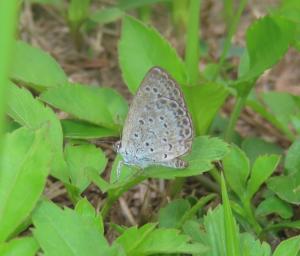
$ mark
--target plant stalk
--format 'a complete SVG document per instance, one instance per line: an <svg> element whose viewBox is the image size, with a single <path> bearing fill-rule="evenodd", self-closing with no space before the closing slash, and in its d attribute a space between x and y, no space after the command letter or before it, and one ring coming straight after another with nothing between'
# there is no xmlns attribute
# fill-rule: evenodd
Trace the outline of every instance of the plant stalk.
<svg viewBox="0 0 300 256"><path fill-rule="evenodd" d="M199 78L199 70L198 66L199 60L199 54L200 56L199 49L200 42L199 33L200 10L201 4L201 0L190 0L189 11L188 24L186 40L185 65L186 64L188 74L190 79L190 84L195 86L198 82Z"/></svg>
<svg viewBox="0 0 300 256"><path fill-rule="evenodd" d="M3 0L5 1L0 1L0 154L2 148L3 140L3 136L5 128L5 115L7 96L7 89L9 81L9 75L12 58L13 50L15 43L15 36L17 20L19 1L15 0L11 0L7 1Z"/></svg>
<svg viewBox="0 0 300 256"><path fill-rule="evenodd" d="M240 19L242 13L247 3L247 0L240 0L240 2L236 15L233 16L231 22L231 26L230 24L229 30L226 37L223 49L221 55L220 60L217 67L212 79L214 81L216 80L224 63L226 57L231 46L231 42L233 34L236 32L237 26Z"/></svg>
<svg viewBox="0 0 300 256"><path fill-rule="evenodd" d="M225 139L227 142L231 142L236 124L241 112L244 107L246 103L246 100L248 95L244 96L238 96L232 113L231 114L228 125L225 132Z"/></svg>

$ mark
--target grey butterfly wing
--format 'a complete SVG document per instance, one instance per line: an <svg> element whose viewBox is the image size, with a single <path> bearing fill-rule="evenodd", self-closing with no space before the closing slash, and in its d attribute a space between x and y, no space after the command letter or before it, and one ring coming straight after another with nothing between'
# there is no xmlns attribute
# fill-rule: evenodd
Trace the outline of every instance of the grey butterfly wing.
<svg viewBox="0 0 300 256"><path fill-rule="evenodd" d="M165 71L157 67L153 67L146 75L133 101L128 114L125 124L122 137L122 147L124 148L138 159L142 161L148 161L148 163L162 163L183 155L189 151L191 147L193 136L192 122L189 114L181 91L176 83Z"/></svg>

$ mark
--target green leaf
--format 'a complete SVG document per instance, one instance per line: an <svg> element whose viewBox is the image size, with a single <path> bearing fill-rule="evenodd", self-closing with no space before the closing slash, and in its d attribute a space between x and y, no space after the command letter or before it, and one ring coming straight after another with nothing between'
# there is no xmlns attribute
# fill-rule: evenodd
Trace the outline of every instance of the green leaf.
<svg viewBox="0 0 300 256"><path fill-rule="evenodd" d="M0 255L3 256L20 256L18 255L27 256L35 256L39 248L38 244L34 238L29 236L27 237L19 238L11 240L10 241L6 243L0 244Z"/></svg>
<svg viewBox="0 0 300 256"><path fill-rule="evenodd" d="M48 139L53 149L54 155L53 160L51 163L51 174L56 177L65 182L67 182L68 178L68 173L67 166L64 160L63 155L63 138L62 129L59 121L57 117L53 111L34 98L30 92L24 88L20 88L10 82L8 89L8 98L9 96L7 111L8 115L17 122L22 125L34 130L40 128L43 124L48 123L50 127L48 133Z"/></svg>
<svg viewBox="0 0 300 256"><path fill-rule="evenodd" d="M203 235L202 241L203 240L205 245L209 247L210 249L209 253L203 255L206 256L211 256L226 255L225 234L224 212L223 207L221 204L214 209L213 210L209 209L208 213L204 216L204 223L203 221L204 227L206 232Z"/></svg>
<svg viewBox="0 0 300 256"><path fill-rule="evenodd" d="M249 161L245 153L238 147L233 144L232 143L230 152L223 158L223 166L226 179L231 189L240 197L245 193L245 189L247 180L250 172L250 168Z"/></svg>
<svg viewBox="0 0 300 256"><path fill-rule="evenodd" d="M201 86L194 86L190 87L184 86L182 87L194 124L197 135L202 135L207 133L207 131L220 108L223 104L228 95L229 91L225 86L219 84L213 83L205 84Z"/></svg>
<svg viewBox="0 0 300 256"><path fill-rule="evenodd" d="M185 234L189 235L192 239L192 241L194 241L202 243L203 241L203 237L204 235L202 230L201 229L201 225L198 221L194 220L189 220L185 222L182 228Z"/></svg>
<svg viewBox="0 0 300 256"><path fill-rule="evenodd" d="M291 206L287 203L275 196L269 196L257 206L255 213L258 216L266 216L273 213L277 214L284 219L288 219L292 217L293 215L293 210Z"/></svg>
<svg viewBox="0 0 300 256"><path fill-rule="evenodd" d="M185 235L179 233L179 230L173 229L159 228L161 229L155 229L156 224L148 223L140 228L134 227L128 228L121 236L116 239L115 243L123 246L124 249L127 255L136 256L140 256L156 254L165 254L184 253L186 254L199 253L199 254L204 252L208 249L206 247L198 243L189 244L189 237Z"/></svg>
<svg viewBox="0 0 300 256"><path fill-rule="evenodd" d="M244 140L243 141L241 147L243 151L247 154L247 156L252 164L254 163L255 159L261 155L268 154L278 154L278 155L283 153L283 149L276 144L274 143L268 142L260 138L256 137L249 137Z"/></svg>
<svg viewBox="0 0 300 256"><path fill-rule="evenodd" d="M247 49L249 54L250 62L249 71L245 75L245 77L250 78L257 77L261 74L267 69L271 67L275 64L281 59L288 49L289 45L292 41L295 27L292 23L284 19L277 16L265 16L252 24L247 31L246 35Z"/></svg>
<svg viewBox="0 0 300 256"><path fill-rule="evenodd" d="M290 238L281 242L277 247L273 254L273 256L297 256L299 251L300 251L300 236L297 236Z"/></svg>
<svg viewBox="0 0 300 256"><path fill-rule="evenodd" d="M63 210L54 204L49 202L42 202L36 209L33 214L33 219L34 227L33 233L40 245L45 255L53 256L62 255L67 256L72 255L81 256L89 254L90 255L111 255L109 246L103 235L100 231L99 228L92 223L84 216L71 209L67 208Z"/></svg>
<svg viewBox="0 0 300 256"><path fill-rule="evenodd" d="M247 98L247 106L251 107L252 109L253 110L258 113L265 119L269 122L275 127L288 137L289 139L293 141L295 138L294 134L290 131L288 124L288 123L283 122L274 115L268 111L266 107L258 101L258 99L252 95L249 96L252 96L252 99Z"/></svg>
<svg viewBox="0 0 300 256"><path fill-rule="evenodd" d="M86 140L103 138L110 137L115 137L119 136L119 133L113 130L98 126L85 122L78 120L68 119L65 120L61 120L61 123L63 131L64 137L74 139L84 139Z"/></svg>
<svg viewBox="0 0 300 256"><path fill-rule="evenodd" d="M248 182L247 187L247 197L252 198L254 194L258 191L259 187L269 178L276 168L279 163L280 159L280 156L276 155L265 155L257 158L253 165L253 167L251 171L251 176Z"/></svg>
<svg viewBox="0 0 300 256"><path fill-rule="evenodd" d="M159 214L159 225L160 227L169 228L175 228L180 221L183 216L184 216L185 212L189 210L191 208L190 203L186 200L182 199L178 199L171 202L165 207L160 209Z"/></svg>
<svg viewBox="0 0 300 256"><path fill-rule="evenodd" d="M97 227L99 231L103 234L104 234L104 227L103 220L101 214L97 214L95 209L86 198L84 198L79 201L78 202L75 207L75 211L84 218L86 218L86 221L90 223L93 226Z"/></svg>
<svg viewBox="0 0 300 256"><path fill-rule="evenodd" d="M254 163L251 172L251 176L248 182L247 187L247 197L252 198L254 194L258 191L259 187L268 179L275 170L280 160L280 156L276 155L265 155L257 158Z"/></svg>
<svg viewBox="0 0 300 256"><path fill-rule="evenodd" d="M65 148L65 158L68 165L71 184L75 186L75 187L79 189L80 193L84 191L90 183L90 180L88 176L88 170L93 169L97 170L98 175L102 173L107 163L107 160L104 153L100 148L96 148L96 146L91 144L79 145L74 146L74 145L67 144Z"/></svg>
<svg viewBox="0 0 300 256"><path fill-rule="evenodd" d="M186 177L200 174L213 168L214 166L211 162L222 159L226 155L228 151L228 147L226 143L218 138L212 138L205 136L201 136L195 138L193 143L192 150L187 156L183 158L190 164L186 169L175 169L163 167L152 167L145 169L144 174L149 177L162 178L171 179L177 177Z"/></svg>
<svg viewBox="0 0 300 256"><path fill-rule="evenodd" d="M33 47L22 41L18 41L15 46L14 58L12 62L13 63L10 77L14 80L22 82L31 87L40 91L50 87L54 87L62 85L67 82L67 78L64 72L57 62L47 53L40 49Z"/></svg>
<svg viewBox="0 0 300 256"><path fill-rule="evenodd" d="M292 115L299 114L300 112L299 108L292 95L282 92L268 92L266 93L262 93L261 95L263 99L264 102L270 110L273 115L275 115L277 119L284 123L290 123ZM279 102L283 105L280 107L278 103Z"/></svg>
<svg viewBox="0 0 300 256"><path fill-rule="evenodd" d="M226 255L240 255L240 243L238 234L239 234L238 228L234 218L232 212L230 205L229 199L226 186L225 181L223 174L221 176L221 190L222 194L223 210L224 208L223 214L225 229L225 239L226 251Z"/></svg>
<svg viewBox="0 0 300 256"><path fill-rule="evenodd" d="M104 24L116 21L117 20L123 16L124 16L125 13L120 9L115 7L110 7L112 8L107 8L97 11L93 12L88 18L95 22L100 24Z"/></svg>
<svg viewBox="0 0 300 256"><path fill-rule="evenodd" d="M270 245L265 242L262 242L262 244L259 240L255 240L255 239L251 234L247 233L243 233L240 237L241 245L241 251L244 253L241 255L248 256L271 256L271 249Z"/></svg>
<svg viewBox="0 0 300 256"><path fill-rule="evenodd" d="M284 166L287 171L288 174L291 174L300 171L300 139L298 139L293 142L293 143L289 148L284 162Z"/></svg>
<svg viewBox="0 0 300 256"><path fill-rule="evenodd" d="M21 128L6 136L4 143L4 148L1 156L0 189L0 227L0 241L5 241L8 237L29 215L44 190L44 187L49 170L49 166L52 156L52 151L47 139L48 135L48 127L43 127L35 133L24 128Z"/></svg>
<svg viewBox="0 0 300 256"><path fill-rule="evenodd" d="M290 203L296 204L300 204L300 172L296 172L285 176L284 175L280 176L272 177L267 181L268 188L272 191L278 195L278 197Z"/></svg>
<svg viewBox="0 0 300 256"><path fill-rule="evenodd" d="M137 20L127 15L123 20L121 39L119 45L119 61L122 72L123 78L131 92L134 93L138 88L148 70L154 66L160 66L170 73L173 78L181 85L185 85L187 82L185 67L182 61L178 56L174 48L172 48L168 42L155 30L146 26Z"/></svg>
<svg viewBox="0 0 300 256"><path fill-rule="evenodd" d="M299 15L300 11L300 4L298 0L282 0L280 3L279 8L271 12L273 13L273 14L282 16L296 23L300 23L300 19Z"/></svg>
<svg viewBox="0 0 300 256"><path fill-rule="evenodd" d="M41 94L40 98L47 103L68 113L82 120L107 128L118 131L123 123L125 119L128 109L126 101L115 91L109 88L84 86L79 84L66 84L62 86L54 88L49 88L48 90Z"/></svg>

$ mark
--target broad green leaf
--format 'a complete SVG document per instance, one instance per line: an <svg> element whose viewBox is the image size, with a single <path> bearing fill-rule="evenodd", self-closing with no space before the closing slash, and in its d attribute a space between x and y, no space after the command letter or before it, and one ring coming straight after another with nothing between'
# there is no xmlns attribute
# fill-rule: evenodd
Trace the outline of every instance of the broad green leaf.
<svg viewBox="0 0 300 256"><path fill-rule="evenodd" d="M41 94L40 98L47 103L68 113L84 121L87 121L94 124L118 131L125 120L128 108L126 101L117 92L110 88L86 86L78 84L66 84L62 86L54 88L49 88L48 90Z"/></svg>
<svg viewBox="0 0 300 256"><path fill-rule="evenodd" d="M249 106L253 110L258 113L265 119L269 122L275 127L288 137L289 139L293 141L295 136L294 135L290 130L288 123L283 122L279 119L273 114L267 110L265 106L259 101L255 95L251 94L251 99L248 98L247 101L247 106Z"/></svg>
<svg viewBox="0 0 300 256"><path fill-rule="evenodd" d="M12 69L10 77L14 80L22 82L31 87L37 90L41 91L46 89L46 88L59 86L64 84L67 82L67 78L64 72L57 62L47 53L41 49L35 48L22 41L18 41L16 44L13 61Z"/></svg>
<svg viewBox="0 0 300 256"><path fill-rule="evenodd" d="M222 204L218 206L212 210L210 209L206 215L204 216L204 220L203 225L204 223L205 232L203 235L203 240L204 244L210 248L210 251L207 253L203 255L206 256L213 256L226 255L225 234L224 212Z"/></svg>
<svg viewBox="0 0 300 256"><path fill-rule="evenodd" d="M247 196L251 199L256 192L257 192L260 187L271 175L275 170L280 160L280 156L276 155L265 155L257 158L253 165L251 172L251 175L247 185Z"/></svg>
<svg viewBox="0 0 300 256"><path fill-rule="evenodd" d="M278 176L272 177L267 181L268 188L272 191L277 194L278 197L290 203L296 204L300 204L300 171L287 175Z"/></svg>
<svg viewBox="0 0 300 256"><path fill-rule="evenodd" d="M291 174L296 172L300 172L300 139L295 140L293 143L289 148L284 162L284 166L288 174Z"/></svg>
<svg viewBox="0 0 300 256"><path fill-rule="evenodd" d="M84 218L86 218L86 221L90 222L92 226L98 227L99 231L103 234L104 234L104 227L103 220L101 214L97 214L95 209L86 198L84 198L79 201L78 202L75 207L75 211Z"/></svg>
<svg viewBox="0 0 300 256"><path fill-rule="evenodd" d="M241 234L240 238L242 255L245 256L271 256L271 248L269 244L265 242L262 242L262 244L259 240L255 240L255 238L249 233L244 233L242 234Z"/></svg>
<svg viewBox="0 0 300 256"><path fill-rule="evenodd" d="M186 177L200 174L213 168L212 162L222 159L228 152L228 147L225 142L218 138L212 138L205 136L201 136L195 138L193 143L192 150L188 155L183 158L189 163L188 167L182 170L162 167L152 167L145 169L144 174L149 177L162 178L167 178L171 179L177 177Z"/></svg>
<svg viewBox="0 0 300 256"><path fill-rule="evenodd" d="M79 189L80 193L84 191L90 183L90 180L88 176L88 170L93 169L97 170L98 175L103 172L107 162L105 155L102 150L94 145L90 144L80 145L73 145L67 144L65 148L65 158L69 169L70 181L72 185Z"/></svg>
<svg viewBox="0 0 300 256"><path fill-rule="evenodd" d="M185 222L182 228L185 234L189 235L192 239L192 241L194 241L202 243L203 241L204 232L203 231L201 228L202 228L202 224L195 220L187 220L189 221Z"/></svg>
<svg viewBox="0 0 300 256"><path fill-rule="evenodd" d="M90 14L89 19L97 23L102 24L113 22L125 15L125 13L120 9L116 7L112 7L110 8L105 8L101 10L96 11Z"/></svg>
<svg viewBox="0 0 300 256"><path fill-rule="evenodd" d="M271 67L279 61L287 51L290 44L292 40L295 27L292 23L284 19L277 16L266 16L253 23L248 29L246 35L247 48L249 55L250 62L249 71L244 75L248 78L257 77L261 74L267 69Z"/></svg>
<svg viewBox="0 0 300 256"><path fill-rule="evenodd" d="M137 90L148 70L154 66L159 66L163 68L181 85L187 84L187 80L186 76L185 67L182 61L178 56L175 50L157 31L152 28L148 27L137 20L127 15L123 20L121 39L119 45L119 61L123 77L130 91L133 93Z"/></svg>
<svg viewBox="0 0 300 256"><path fill-rule="evenodd" d="M269 196L257 206L255 213L258 216L266 216L273 213L277 214L284 219L288 219L292 217L293 215L293 210L291 206L287 203L275 196Z"/></svg>
<svg viewBox="0 0 300 256"><path fill-rule="evenodd" d="M5 241L8 237L29 215L41 195L43 191L47 176L49 172L49 165L53 155L52 150L47 138L50 127L43 127L35 132L35 133L25 128L21 128L6 136L4 143L4 149L1 157L0 180L0 230L0 241Z"/></svg>
<svg viewBox="0 0 300 256"><path fill-rule="evenodd" d="M248 158L249 158L251 164L253 164L256 158L260 156L260 155L269 154L278 154L278 155L283 153L283 149L279 146L274 143L268 142L260 138L256 137L249 137L244 140L243 141L241 146L242 150L246 153Z"/></svg>
<svg viewBox="0 0 300 256"><path fill-rule="evenodd" d="M127 255L136 256L140 256L156 254L167 254L182 253L186 254L199 253L199 254L207 251L206 247L199 243L189 243L190 238L186 235L180 234L180 231L175 229L169 229L163 228L155 229L156 225L152 223L148 223L140 228L132 227L126 230L121 236L116 239L115 243L122 245Z"/></svg>
<svg viewBox="0 0 300 256"><path fill-rule="evenodd" d="M226 255L240 255L240 250L239 231L237 225L233 216L228 195L224 177L222 173L221 178L221 188L223 207L223 214L225 230L225 237Z"/></svg>
<svg viewBox="0 0 300 256"><path fill-rule="evenodd" d="M275 252L274 250L273 256L297 256L300 250L300 236L297 236L293 237L283 241L277 246Z"/></svg>
<svg viewBox="0 0 300 256"><path fill-rule="evenodd" d="M54 204L49 202L42 202L36 209L33 214L33 220L34 228L33 233L40 245L45 255L52 256L62 255L67 256L89 255L96 255L98 256L111 255L109 246L102 233L97 226L92 223L84 216L71 209L67 208L63 210Z"/></svg>
<svg viewBox="0 0 300 256"><path fill-rule="evenodd" d="M68 119L64 120L61 120L61 123L63 131L64 137L68 138L77 139L84 139L86 140L103 138L110 137L118 137L119 133L114 130L109 129L78 120L72 119L74 120Z"/></svg>
<svg viewBox="0 0 300 256"><path fill-rule="evenodd" d="M206 134L208 129L217 113L223 104L228 95L229 91L225 86L219 84L213 83L205 84L201 86L191 86L193 87L182 86L183 90L194 124L197 135L201 135Z"/></svg>
<svg viewBox="0 0 300 256"><path fill-rule="evenodd" d="M57 117L53 111L42 103L35 99L29 91L23 88L20 88L15 85L10 83L8 90L8 103L7 112L10 117L21 125L25 126L30 129L37 129L46 123L49 123L48 139L52 146L54 154L53 161L51 161L51 174L56 177L65 182L67 182L68 178L68 173L67 166L64 160L63 155L63 138L62 129L59 121Z"/></svg>
<svg viewBox="0 0 300 256"><path fill-rule="evenodd" d="M250 168L249 161L245 153L238 147L233 144L232 143L230 152L224 157L222 162L223 162L224 171L226 179L231 189L240 197L242 197L245 193L246 183L250 172Z"/></svg>
<svg viewBox="0 0 300 256"><path fill-rule="evenodd" d="M300 19L299 15L300 11L300 2L297 0L283 0L279 2L281 3L280 4L277 10L272 11L273 14L282 16L296 23L300 23Z"/></svg>
<svg viewBox="0 0 300 256"><path fill-rule="evenodd" d="M39 246L36 240L32 237L27 237L19 238L11 240L8 242L1 244L0 245L0 255L3 256L21 256L19 255L26 256L35 256L39 248Z"/></svg>
<svg viewBox="0 0 300 256"><path fill-rule="evenodd" d="M178 199L171 202L165 207L160 209L159 214L159 225L160 227L169 228L175 228L180 221L183 216L184 216L185 212L189 210L191 208L190 203L186 200L182 199Z"/></svg>
<svg viewBox="0 0 300 256"><path fill-rule="evenodd" d="M260 96L262 96L264 102L270 110L276 117L278 119L282 122L285 123L290 123L292 115L299 114L300 110L294 100L293 96L287 93L281 92L266 92L268 93L264 93ZM278 104L279 101L282 104Z"/></svg>

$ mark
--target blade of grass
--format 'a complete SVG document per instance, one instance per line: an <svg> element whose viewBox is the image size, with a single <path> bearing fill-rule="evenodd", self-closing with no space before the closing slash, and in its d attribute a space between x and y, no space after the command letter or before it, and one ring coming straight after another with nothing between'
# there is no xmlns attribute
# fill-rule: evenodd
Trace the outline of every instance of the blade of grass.
<svg viewBox="0 0 300 256"><path fill-rule="evenodd" d="M16 29L16 25L18 5L19 1L15 0L11 0L9 1L0 1L0 150L1 152L3 137L3 132L5 128L5 123L4 118L6 102L6 94L8 82L8 75L11 63L9 62L14 58L10 57L13 51L14 43L14 34Z"/></svg>
<svg viewBox="0 0 300 256"><path fill-rule="evenodd" d="M233 216L228 195L224 177L222 173L221 176L221 186L222 198L224 209L224 218L225 234L226 254L229 255L240 255L239 248L238 229Z"/></svg>
<svg viewBox="0 0 300 256"><path fill-rule="evenodd" d="M199 70L198 66L199 60L199 26L200 14L201 0L191 0L190 3L189 7L189 11L187 35L186 43L185 62L191 85L196 85L198 81L199 75Z"/></svg>

